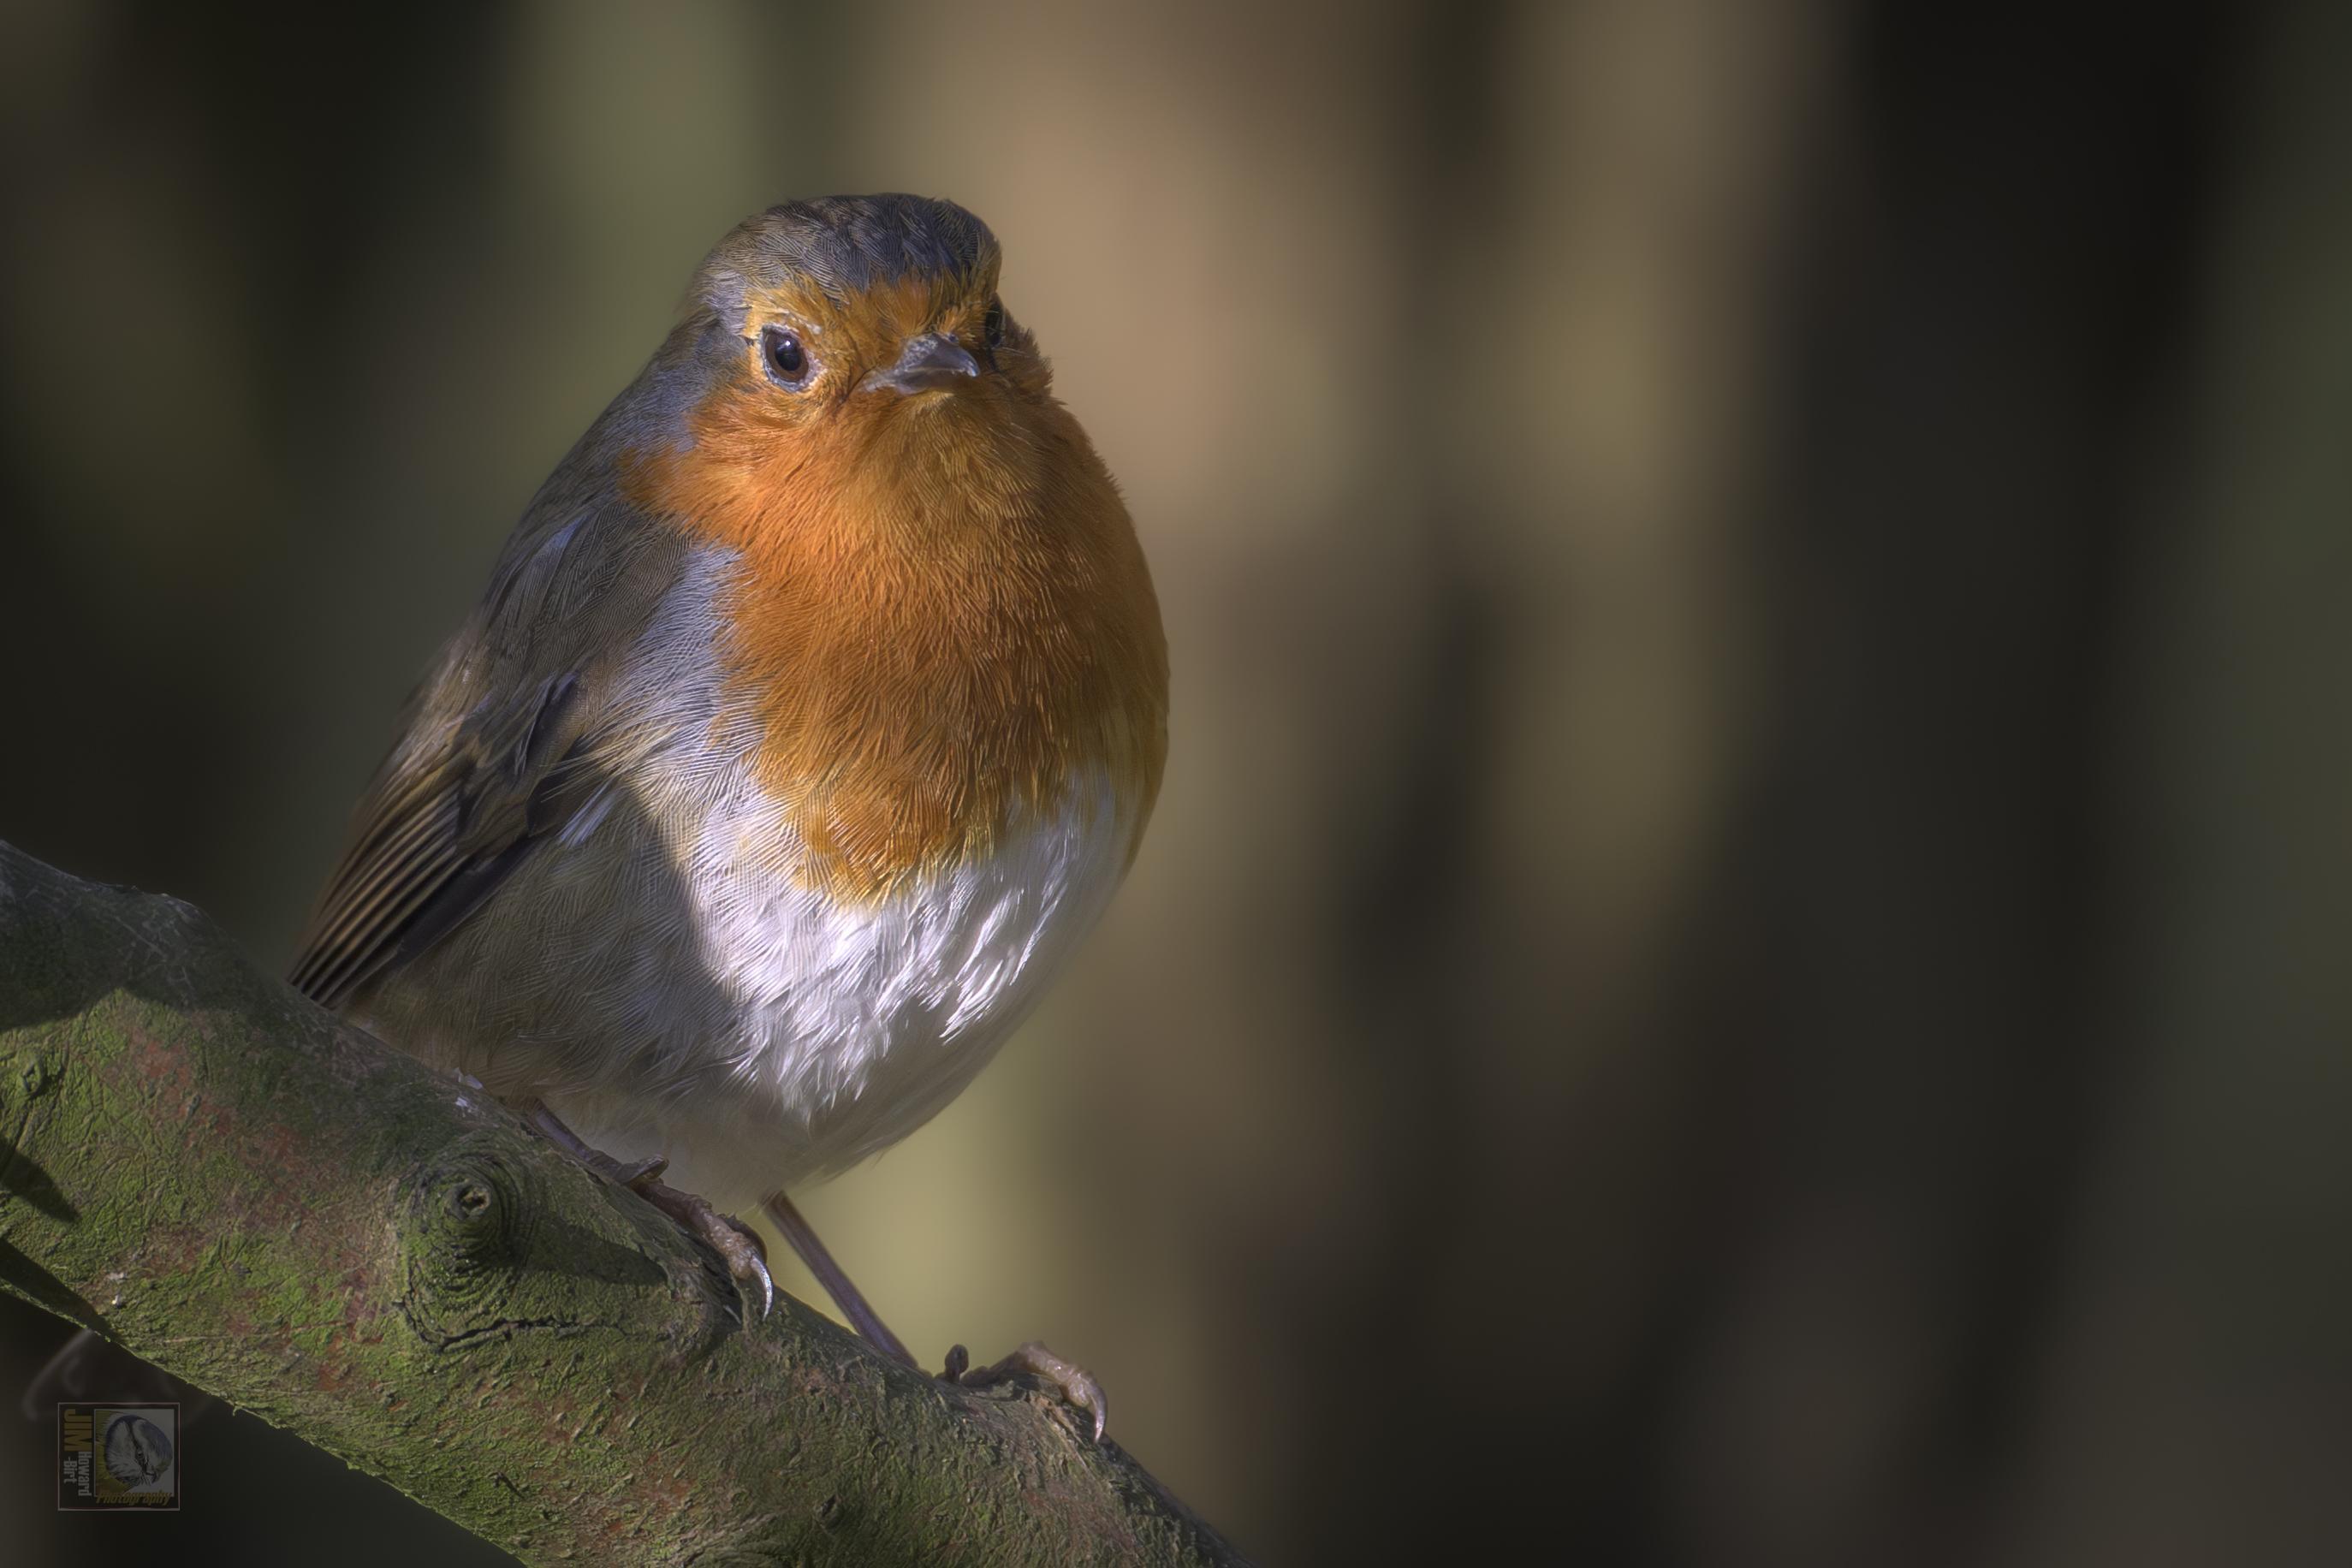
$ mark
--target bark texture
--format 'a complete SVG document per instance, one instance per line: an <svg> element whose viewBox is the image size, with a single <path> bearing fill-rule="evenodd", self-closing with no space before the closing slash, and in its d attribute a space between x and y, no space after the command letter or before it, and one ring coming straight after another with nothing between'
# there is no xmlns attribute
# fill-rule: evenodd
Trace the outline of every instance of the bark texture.
<svg viewBox="0 0 2352 1568"><path fill-rule="evenodd" d="M594 1178L532 1136L512 1114L348 1026L251 966L201 913L173 900L79 881L0 843L0 1284L331 1452L530 1563L1229 1563L1236 1555L1116 1447L1088 1440L1080 1418L1034 1394L952 1389L887 1362L799 1302L781 1296L770 1320L745 1327L717 1262L635 1197Z"/></svg>

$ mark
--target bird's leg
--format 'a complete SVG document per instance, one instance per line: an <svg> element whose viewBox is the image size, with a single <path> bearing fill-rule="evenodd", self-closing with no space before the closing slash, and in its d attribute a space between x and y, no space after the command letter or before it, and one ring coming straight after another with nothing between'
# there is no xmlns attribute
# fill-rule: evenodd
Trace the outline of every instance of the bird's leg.
<svg viewBox="0 0 2352 1568"><path fill-rule="evenodd" d="M587 1144L540 1100L515 1101L515 1107L537 1131L593 1172L638 1194L684 1230L698 1237L720 1255L747 1306L752 1285L757 1287L762 1318L772 1310L774 1289L762 1243L756 1232L731 1216L718 1213L706 1199L663 1184L657 1178L667 1170L667 1159L659 1157L625 1164Z"/></svg>
<svg viewBox="0 0 2352 1568"><path fill-rule="evenodd" d="M1108 1422L1108 1400L1098 1382L1083 1369L1050 1352L1042 1342L1032 1342L985 1369L969 1370L969 1355L961 1344L950 1348L941 1379L965 1387L982 1388L999 1385L1019 1375L1033 1378L1066 1402L1090 1414L1095 1438L1101 1439ZM919 1364L881 1320L816 1236L812 1226L784 1194L778 1192L764 1202L769 1215L857 1333L895 1360L919 1370Z"/></svg>
<svg viewBox="0 0 2352 1568"><path fill-rule="evenodd" d="M783 1193L778 1192L764 1201L767 1213L797 1255L839 1308L854 1331L885 1353L910 1368L919 1365L898 1337L887 1328L815 1235L813 1228Z"/></svg>
<svg viewBox="0 0 2352 1568"><path fill-rule="evenodd" d="M989 1367L967 1371L970 1358L961 1343L950 1348L940 1378L951 1384L976 1388L994 1386L1023 1375L1038 1381L1065 1403L1087 1411L1091 1418L1093 1436L1100 1442L1108 1425L1108 1398L1098 1382L1089 1373L1048 1350L1042 1342L1032 1341Z"/></svg>
<svg viewBox="0 0 2352 1568"><path fill-rule="evenodd" d="M1100 1384L1086 1371L1050 1352L1042 1342L1032 1342L989 1367L969 1371L969 1355L961 1344L951 1347L941 1379L971 1388L992 1387L1023 1375L1032 1377L1068 1404L1089 1412L1096 1438L1099 1441L1107 1426L1108 1402ZM919 1364L881 1320L816 1236L812 1226L784 1194L778 1192L764 1202L769 1215L857 1333L895 1360L919 1370Z"/></svg>

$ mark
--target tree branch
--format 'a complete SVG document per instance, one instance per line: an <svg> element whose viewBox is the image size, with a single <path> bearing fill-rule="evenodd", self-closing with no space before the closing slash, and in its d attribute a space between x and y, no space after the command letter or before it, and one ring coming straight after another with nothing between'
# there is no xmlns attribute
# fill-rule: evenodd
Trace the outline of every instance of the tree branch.
<svg viewBox="0 0 2352 1568"><path fill-rule="evenodd" d="M0 1284L373 1474L528 1562L708 1564L774 1562L1228 1563L1236 1555L1114 1445L1089 1442L1077 1419L1040 1397L953 1389L882 1358L796 1300L746 1330L717 1262L634 1195L593 1177L531 1135L508 1110L349 1027L251 967L205 917L178 901L79 881L0 843Z"/></svg>

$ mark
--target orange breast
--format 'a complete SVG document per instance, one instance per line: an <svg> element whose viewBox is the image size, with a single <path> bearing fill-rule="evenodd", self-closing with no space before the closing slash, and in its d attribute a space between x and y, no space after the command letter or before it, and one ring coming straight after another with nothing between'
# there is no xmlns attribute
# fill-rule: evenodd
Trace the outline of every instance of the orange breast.
<svg viewBox="0 0 2352 1568"><path fill-rule="evenodd" d="M1156 599L1124 504L1080 427L1058 404L990 386L932 398L929 407L846 404L821 425L781 420L770 390L740 376L709 395L693 415L690 448L635 455L627 467L627 492L649 512L741 553L742 574L722 606L730 623L722 655L763 718L757 763L763 784L784 801L808 851L803 879L844 900L879 900L918 876L990 853L1010 824L1063 805L1075 780L1105 775L1139 839L1165 762L1167 660Z"/></svg>

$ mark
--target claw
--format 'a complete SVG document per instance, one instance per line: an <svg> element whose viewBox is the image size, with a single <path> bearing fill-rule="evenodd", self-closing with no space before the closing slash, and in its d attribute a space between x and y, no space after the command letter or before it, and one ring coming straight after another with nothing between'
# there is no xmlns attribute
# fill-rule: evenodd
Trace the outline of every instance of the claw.
<svg viewBox="0 0 2352 1568"><path fill-rule="evenodd" d="M763 1321L772 1312L775 1290L772 1275L765 1263L764 1258L755 1259L752 1266L755 1270L761 1291L761 1318Z"/></svg>
<svg viewBox="0 0 2352 1568"><path fill-rule="evenodd" d="M1033 1379L1066 1404L1089 1413L1094 1439L1100 1443L1108 1427L1108 1399L1099 1383L1083 1369L1051 1352L1042 1342L1032 1341L991 1366L968 1372L969 1357L961 1344L950 1347L940 1377L944 1381L965 1387L983 1388L1001 1384L1023 1374Z"/></svg>
<svg viewBox="0 0 2352 1568"><path fill-rule="evenodd" d="M775 1292L772 1277L762 1257L754 1263L761 1294L761 1315L762 1321L771 1314Z"/></svg>
<svg viewBox="0 0 2352 1568"><path fill-rule="evenodd" d="M773 1280L756 1234L730 1215L713 1214L714 1228L724 1231L723 1238L712 1236L710 1228L698 1229L698 1233L719 1250L727 1262L740 1295L749 1306L748 1286L756 1281L760 1300L760 1316L762 1321L772 1312L774 1295Z"/></svg>

